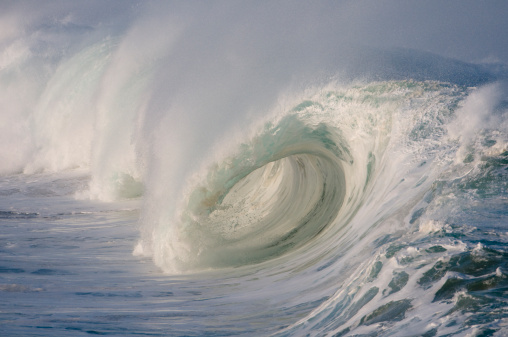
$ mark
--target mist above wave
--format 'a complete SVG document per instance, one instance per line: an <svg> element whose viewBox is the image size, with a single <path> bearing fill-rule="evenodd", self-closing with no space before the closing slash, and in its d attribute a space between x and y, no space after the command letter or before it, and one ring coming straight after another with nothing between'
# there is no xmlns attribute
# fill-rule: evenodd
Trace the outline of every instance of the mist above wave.
<svg viewBox="0 0 508 337"><path fill-rule="evenodd" d="M222 3L202 5L148 2L141 4L119 1L105 3L97 2L80 3L56 2L34 11L27 3L4 3L0 41L3 50L0 59L2 123L0 152L5 159L0 166L0 173L57 171L78 167L89 168L92 172L91 197L107 200L122 197L122 186L132 179L139 182L150 172L158 170L154 153L164 150L179 162L173 175L180 176L196 165L193 158L202 157L210 150L208 146L233 128L244 127L277 104L282 95L292 95L316 84L328 83L332 79L340 82L407 79L440 81L472 86L494 80L493 69L447 58L462 55L448 51L447 57L418 52L414 48L437 51L433 46L419 46L415 37L426 34L413 29L401 30L409 36L393 46L377 26L392 30L389 11L376 5L346 4L335 2L297 6L289 3L236 5ZM396 12L424 13L432 9L432 5L419 5L415 10L399 4ZM448 13L448 20L438 25L448 25L463 18L446 6L439 13ZM493 15L487 25L499 25ZM127 195L137 195L137 186ZM376 25L367 24L374 17ZM424 15L414 17L424 21ZM464 32L464 39L472 38Z"/></svg>

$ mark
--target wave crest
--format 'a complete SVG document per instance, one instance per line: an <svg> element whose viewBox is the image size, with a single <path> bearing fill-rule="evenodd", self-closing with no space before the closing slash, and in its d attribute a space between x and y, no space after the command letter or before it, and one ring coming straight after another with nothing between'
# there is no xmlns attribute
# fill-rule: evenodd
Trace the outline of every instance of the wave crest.
<svg viewBox="0 0 508 337"><path fill-rule="evenodd" d="M331 87L295 104L291 109L270 119L254 136L240 144L234 154L217 161L206 169L198 183L190 184L184 203L173 216L144 216L158 225L142 243L143 251L152 252L157 264L169 272L215 268L246 266L270 260L289 253L295 254L338 241L346 232L350 234L348 245L354 243L369 231L370 226L364 225L351 229L352 221L360 208L369 200L378 205L406 202L428 185L410 176L404 177L411 182L413 178L416 189L405 189L401 196L393 192L411 166L418 173L417 146L434 146L433 136L417 134L419 124L436 123L436 113L444 117L462 96L458 88L431 82L385 82L347 88ZM395 210L399 206L383 209L377 206L364 211L362 224L374 224L389 211ZM427 111L421 107L430 108L432 116L414 115L415 111ZM409 165L408 170L400 171L398 165ZM416 151L395 152L412 147Z"/></svg>

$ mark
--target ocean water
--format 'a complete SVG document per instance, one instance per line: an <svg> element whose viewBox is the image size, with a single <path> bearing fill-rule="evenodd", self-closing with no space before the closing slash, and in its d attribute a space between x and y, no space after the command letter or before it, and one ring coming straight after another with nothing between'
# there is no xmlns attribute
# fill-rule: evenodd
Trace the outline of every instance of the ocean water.
<svg viewBox="0 0 508 337"><path fill-rule="evenodd" d="M508 336L508 95L503 64L473 64L415 50L347 47L340 60L303 51L293 58L294 47L314 39L297 30L304 40L289 41L273 61L256 48L279 41L254 24L255 32L224 29L238 26L234 9L225 13L229 24L222 26L219 13L202 9L183 20L179 15L192 10L179 3L174 17L171 6L151 3L141 10L131 2L110 21L102 19L114 4L49 6L36 15L24 6L8 5L11 29L0 36L0 336L413 336ZM244 37L264 38L246 43ZM166 34L155 35L164 26Z"/></svg>

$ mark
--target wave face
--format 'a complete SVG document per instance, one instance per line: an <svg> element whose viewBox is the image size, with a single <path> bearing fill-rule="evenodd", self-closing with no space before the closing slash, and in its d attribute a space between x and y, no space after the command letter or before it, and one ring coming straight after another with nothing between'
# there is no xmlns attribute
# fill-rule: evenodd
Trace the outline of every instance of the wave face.
<svg viewBox="0 0 508 337"><path fill-rule="evenodd" d="M340 89L336 87L322 88L320 93L273 117L235 150L204 170L188 188L185 199L170 226L163 225L157 237L159 242L151 244L162 249L154 253L159 264L169 272L200 268L224 266L234 267L270 259L305 246L300 254L313 256L317 253L302 253L312 246L338 240L348 232L360 237L366 235L373 225L396 210L414 206L405 204L427 190L440 172L435 168L422 175L420 167L431 163L435 154L429 150L439 144L443 153L450 151L451 141L443 142L446 132L446 119L451 119L452 109L467 95L466 90L437 83L404 82L384 82ZM351 223L360 210L364 221L360 225ZM414 157L413 150L422 154Z"/></svg>
<svg viewBox="0 0 508 337"><path fill-rule="evenodd" d="M283 5L195 5L115 2L91 4L59 3L32 13L25 6L9 5L0 19L0 223L6 224L0 237L0 292L9 298L0 310L17 314L4 321L10 332L29 335L50 327L56 336L76 329L87 333L192 336L210 335L339 336L504 336L508 328L508 253L507 249L508 107L505 65L479 65L400 48L359 48L340 31L353 31L346 15L366 11L360 18L371 20L368 9L342 5L303 6L290 11ZM26 312L10 293L26 297ZM40 267L57 261L62 265L54 269ZM83 303L81 308L68 307L67 303Z"/></svg>
<svg viewBox="0 0 508 337"><path fill-rule="evenodd" d="M270 118L227 155L206 168L190 185L176 217L154 229L153 236L137 245L137 252L149 251L158 265L169 273L184 273L218 269L231 276L255 274L263 285L272 284L277 288L291 283L291 294L305 294L319 300L319 305L308 314L276 335L335 334L406 335L408 327L420 334L464 333L468 331L494 331L502 326L506 311L494 309L503 303L506 261L504 226L505 210L507 137L505 114L498 84L476 90L435 82L400 81L374 83L347 87L327 86L289 109ZM480 210L492 215L488 217L471 216Z"/></svg>

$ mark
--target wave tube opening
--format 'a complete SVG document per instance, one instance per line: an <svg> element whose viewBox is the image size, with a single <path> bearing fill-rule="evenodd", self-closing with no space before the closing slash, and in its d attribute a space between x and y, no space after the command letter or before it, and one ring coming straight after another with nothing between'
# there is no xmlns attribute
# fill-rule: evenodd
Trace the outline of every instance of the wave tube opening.
<svg viewBox="0 0 508 337"><path fill-rule="evenodd" d="M270 163L252 172L237 183L233 187L202 223L196 225L214 241L202 262L209 266L234 266L263 261L280 255L291 249L295 249L303 245L317 235L335 218L344 198L344 177L341 171L336 169L331 161L313 155L300 154L289 156Z"/></svg>

